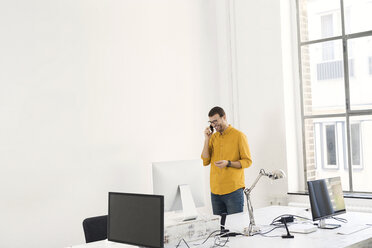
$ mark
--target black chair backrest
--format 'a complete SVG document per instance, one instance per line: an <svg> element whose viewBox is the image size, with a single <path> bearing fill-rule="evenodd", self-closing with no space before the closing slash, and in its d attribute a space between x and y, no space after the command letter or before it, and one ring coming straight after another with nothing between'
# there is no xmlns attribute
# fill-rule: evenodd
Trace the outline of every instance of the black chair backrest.
<svg viewBox="0 0 372 248"><path fill-rule="evenodd" d="M107 215L103 215L105 216L101 216L86 218L83 222L83 226L85 237L86 243L88 243L96 241L103 240L107 239Z"/></svg>

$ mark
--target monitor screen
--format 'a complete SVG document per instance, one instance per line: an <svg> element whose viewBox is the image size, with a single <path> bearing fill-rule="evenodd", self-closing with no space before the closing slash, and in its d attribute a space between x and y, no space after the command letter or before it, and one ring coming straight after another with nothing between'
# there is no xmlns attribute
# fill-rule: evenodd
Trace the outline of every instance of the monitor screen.
<svg viewBox="0 0 372 248"><path fill-rule="evenodd" d="M111 241L129 244L154 248L160 248L164 247L164 196L155 195L121 193L109 192L108 230L108 240Z"/></svg>
<svg viewBox="0 0 372 248"><path fill-rule="evenodd" d="M307 181L309 194L312 216L314 221L322 219L336 215L341 214L346 212L341 181L340 177L332 177L334 178L329 178L311 181Z"/></svg>
<svg viewBox="0 0 372 248"><path fill-rule="evenodd" d="M152 163L153 183L153 194L164 195L165 199L165 211L171 211L182 210L182 206L179 185L189 185L193 199L197 208L204 206L204 196L205 192L204 181L204 167L200 158L196 160L170 161L164 162L156 162Z"/></svg>

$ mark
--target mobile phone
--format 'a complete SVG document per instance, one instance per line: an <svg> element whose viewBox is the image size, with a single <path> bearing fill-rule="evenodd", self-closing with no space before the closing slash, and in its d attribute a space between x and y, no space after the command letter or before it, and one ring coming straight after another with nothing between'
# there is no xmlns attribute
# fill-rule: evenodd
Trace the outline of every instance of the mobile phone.
<svg viewBox="0 0 372 248"><path fill-rule="evenodd" d="M213 134L214 130L214 129L212 125L210 125L210 129Z"/></svg>

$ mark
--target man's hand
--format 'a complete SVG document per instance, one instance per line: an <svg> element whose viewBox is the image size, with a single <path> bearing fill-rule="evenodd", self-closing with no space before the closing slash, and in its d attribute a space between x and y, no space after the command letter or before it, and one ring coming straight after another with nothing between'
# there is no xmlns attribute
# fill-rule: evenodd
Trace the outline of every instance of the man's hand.
<svg viewBox="0 0 372 248"><path fill-rule="evenodd" d="M226 160L219 160L221 161L217 161L216 160L215 165L220 168L224 168L228 165L228 161Z"/></svg>
<svg viewBox="0 0 372 248"><path fill-rule="evenodd" d="M212 131L211 132L209 125L204 131L205 139L210 139L210 138L212 135L213 134Z"/></svg>

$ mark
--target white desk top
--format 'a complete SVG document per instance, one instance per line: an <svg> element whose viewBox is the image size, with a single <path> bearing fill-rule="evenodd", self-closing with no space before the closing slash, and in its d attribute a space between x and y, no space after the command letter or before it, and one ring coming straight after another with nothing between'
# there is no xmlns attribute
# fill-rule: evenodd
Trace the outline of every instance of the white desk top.
<svg viewBox="0 0 372 248"><path fill-rule="evenodd" d="M319 229L316 231L308 234L292 233L294 239L282 239L281 235L286 233L285 228L279 228L266 235L271 236L280 236L278 237L266 237L259 235L249 237L245 236L230 237L227 244L228 248L256 247L301 248L313 247L320 248L335 248L350 247L354 248L363 247L372 247L372 227L349 235L343 235L337 234L338 229L326 230L328 229ZM255 210L254 215L257 226L270 224L272 220L280 215L289 214L310 218L311 220L311 213L302 208L289 207L285 206L271 206ZM372 214L364 213L348 212L348 213L337 216L348 220L348 223L342 223L327 219L327 223L339 223L343 226L361 224L372 224ZM231 231L239 232L249 225L249 217L247 212L227 216L225 227ZM116 248L137 247L104 241L100 241L71 247L74 248ZM204 248L211 247L214 241L212 237L211 239L203 245L196 247ZM181 243L180 247L188 247ZM202 241L195 241L196 245ZM175 247L175 245L165 247Z"/></svg>
<svg viewBox="0 0 372 248"><path fill-rule="evenodd" d="M338 229L334 229L330 230L326 229L319 229L314 232L306 234L296 233L291 233L295 237L292 239L284 239L280 237L266 237L259 235L249 237L241 236L230 238L229 247L258 247L262 247L263 244L268 247L298 248L315 247L319 248L323 247L328 248L355 247L372 247L372 228L370 228L348 235L343 235L337 234ZM276 217L283 214L290 214L310 218L311 220L311 213L302 208L289 207L283 206L271 206L264 208L258 209L254 211L255 220L257 225L268 225ZM372 214L365 213L347 212L349 213L338 215L337 217L348 219L348 223L343 223L330 219L325 221L328 223L337 223L343 226L362 224L372 224ZM226 228L238 231L249 225L249 217L247 212L241 213L227 216L226 224ZM285 228L279 228L266 235L273 236L286 234Z"/></svg>

